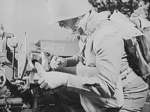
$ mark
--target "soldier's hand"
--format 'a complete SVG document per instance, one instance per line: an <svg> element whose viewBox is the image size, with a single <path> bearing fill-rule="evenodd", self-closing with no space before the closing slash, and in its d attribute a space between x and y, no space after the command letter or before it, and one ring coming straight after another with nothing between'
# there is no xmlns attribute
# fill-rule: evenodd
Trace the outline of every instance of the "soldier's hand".
<svg viewBox="0 0 150 112"><path fill-rule="evenodd" d="M50 63L50 67L54 70L59 70L67 65L67 63L66 59L61 57L55 56L54 55Z"/></svg>
<svg viewBox="0 0 150 112"><path fill-rule="evenodd" d="M54 89L58 87L63 86L67 84L68 76L68 74L59 72L53 72L55 71L49 72L45 72L43 68L42 69L42 65L41 67L40 65L35 63L35 66L38 72L37 74L38 76L38 83L40 86L40 88L49 89Z"/></svg>

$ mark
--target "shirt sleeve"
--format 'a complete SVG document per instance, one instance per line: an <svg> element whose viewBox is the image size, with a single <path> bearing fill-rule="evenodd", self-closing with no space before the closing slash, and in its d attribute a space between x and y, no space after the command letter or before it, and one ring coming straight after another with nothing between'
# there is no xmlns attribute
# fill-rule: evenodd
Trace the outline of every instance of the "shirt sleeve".
<svg viewBox="0 0 150 112"><path fill-rule="evenodd" d="M79 57L80 58L78 54L76 55L75 55L71 57L64 58L65 60L66 65L60 69L59 69L56 71L67 73L69 73L73 75L74 74L75 76L76 72L76 66L79 61Z"/></svg>
<svg viewBox="0 0 150 112"><path fill-rule="evenodd" d="M84 92L98 95L104 97L112 97L114 94L116 87L117 89L117 84L120 72L121 63L121 59L123 48L123 40L119 37L120 38L110 35L105 35L103 39L100 40L97 38L95 38L94 43L94 48L96 60L96 67L91 67L83 65L80 63L77 68L77 76L70 76L67 84L68 88L74 88L71 90L83 93ZM100 35L96 36L98 37Z"/></svg>
<svg viewBox="0 0 150 112"><path fill-rule="evenodd" d="M66 59L67 67L76 66L79 61L79 54L78 54L76 55L75 55L71 57L65 58Z"/></svg>

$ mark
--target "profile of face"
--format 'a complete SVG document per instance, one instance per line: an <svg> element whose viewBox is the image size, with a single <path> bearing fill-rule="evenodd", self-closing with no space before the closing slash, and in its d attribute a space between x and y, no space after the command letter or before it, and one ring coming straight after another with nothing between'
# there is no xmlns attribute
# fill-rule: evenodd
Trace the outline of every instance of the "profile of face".
<svg viewBox="0 0 150 112"><path fill-rule="evenodd" d="M77 16L76 18L66 19L68 20L63 20L58 22L59 26L63 28L70 29L74 32L76 30L77 26L76 25L79 19Z"/></svg>
<svg viewBox="0 0 150 112"><path fill-rule="evenodd" d="M78 24L82 18L83 17L85 16L84 15L74 18L66 20L63 20L58 22L59 26L68 30L71 30L71 35L73 36L70 36L74 38L72 39L80 39L80 35L85 35L85 34L83 30Z"/></svg>

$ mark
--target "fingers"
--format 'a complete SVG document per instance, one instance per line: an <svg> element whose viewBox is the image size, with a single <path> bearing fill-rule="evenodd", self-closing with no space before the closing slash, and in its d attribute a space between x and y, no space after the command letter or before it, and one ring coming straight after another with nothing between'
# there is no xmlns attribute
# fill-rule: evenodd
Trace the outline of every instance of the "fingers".
<svg viewBox="0 0 150 112"><path fill-rule="evenodd" d="M54 56L51 61L50 65L53 70L57 69L59 66L58 60L57 62L58 57Z"/></svg>
<svg viewBox="0 0 150 112"><path fill-rule="evenodd" d="M38 84L41 85L44 81L45 83L45 81L42 77L38 79Z"/></svg>
<svg viewBox="0 0 150 112"><path fill-rule="evenodd" d="M40 86L40 88L49 89L54 89L60 86L65 85L66 85L68 78L68 74L64 74L59 72L53 72L55 71L51 72L46 72L43 74L41 74L41 77L37 80L39 81L37 81Z"/></svg>
<svg viewBox="0 0 150 112"><path fill-rule="evenodd" d="M52 60L51 61L50 65L52 69L56 70L62 68L64 65L65 67L65 62L63 58L55 56L54 56Z"/></svg>
<svg viewBox="0 0 150 112"><path fill-rule="evenodd" d="M47 89L49 89L49 85L48 84L43 77L38 77L37 81L36 79L37 82L40 86L40 88Z"/></svg>
<svg viewBox="0 0 150 112"><path fill-rule="evenodd" d="M49 87L48 88L48 83L47 83L44 81L43 81L40 86L40 88L48 89Z"/></svg>

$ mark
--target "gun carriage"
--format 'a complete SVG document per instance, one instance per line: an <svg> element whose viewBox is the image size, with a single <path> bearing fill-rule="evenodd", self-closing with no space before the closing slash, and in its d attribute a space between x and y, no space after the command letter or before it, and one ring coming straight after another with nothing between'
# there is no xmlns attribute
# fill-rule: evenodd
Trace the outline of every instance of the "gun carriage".
<svg viewBox="0 0 150 112"><path fill-rule="evenodd" d="M36 80L37 72L37 71L34 66L35 63L42 67L43 61L42 59L44 55L44 57L49 57L50 59L50 54L42 51L32 51L26 55L25 56L23 63L21 66L22 70L18 70L18 59L16 59L15 55L16 51L15 51L17 46L13 46L13 50L10 50L7 44L7 40L3 42L4 46L2 51L1 54L0 73L0 112L40 112L44 111L45 112L51 110L53 111L57 102L55 94L55 90L47 90L41 89L37 83L37 78ZM4 37L3 38L7 39L9 36L9 38L13 38L13 35L7 34L5 33Z"/></svg>

